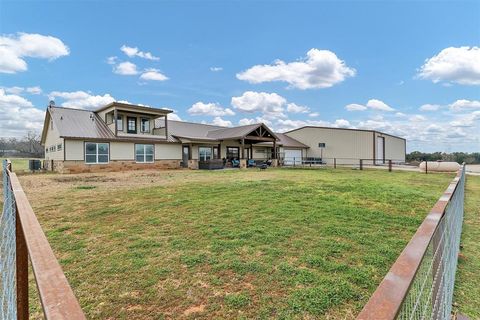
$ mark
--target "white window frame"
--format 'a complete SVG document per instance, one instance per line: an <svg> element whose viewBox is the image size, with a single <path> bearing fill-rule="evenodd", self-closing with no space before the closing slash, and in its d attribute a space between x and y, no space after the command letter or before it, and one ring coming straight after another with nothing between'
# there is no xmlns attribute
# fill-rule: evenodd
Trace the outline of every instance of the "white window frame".
<svg viewBox="0 0 480 320"><path fill-rule="evenodd" d="M150 132L150 119L146 118L141 118L140 125L141 132L145 133L146 132ZM148 127L148 129L144 129L144 125L145 123Z"/></svg>
<svg viewBox="0 0 480 320"><path fill-rule="evenodd" d="M117 115L116 124L118 132L119 131L123 131L123 115Z"/></svg>
<svg viewBox="0 0 480 320"><path fill-rule="evenodd" d="M96 164L109 164L110 158L110 145L109 143L101 142L85 142L84 147L84 158L85 164L95 165ZM100 144L104 144L108 146L107 160L107 162L99 162L99 156L98 149ZM95 155L96 162L87 162L87 148L87 144L95 144L96 149L95 150L95 154L88 154L89 155Z"/></svg>
<svg viewBox="0 0 480 320"><path fill-rule="evenodd" d="M136 163L154 163L155 161L155 145L153 144L135 144L135 148L134 152L135 160ZM143 157L144 161L138 161L137 158L137 146L142 146L143 148ZM152 161L147 161L146 158L147 160L146 146L152 146Z"/></svg>

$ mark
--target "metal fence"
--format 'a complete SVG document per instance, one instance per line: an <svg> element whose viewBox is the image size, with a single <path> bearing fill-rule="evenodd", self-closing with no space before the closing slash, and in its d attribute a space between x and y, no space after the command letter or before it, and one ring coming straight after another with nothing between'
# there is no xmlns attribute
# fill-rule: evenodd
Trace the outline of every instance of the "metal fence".
<svg viewBox="0 0 480 320"><path fill-rule="evenodd" d="M0 319L17 319L16 298L16 274L15 270L16 260L16 226L16 212L15 201L12 189L7 172L7 161L3 160L2 168L3 182L3 203L2 214L0 217L0 233L1 237L0 248Z"/></svg>
<svg viewBox="0 0 480 320"><path fill-rule="evenodd" d="M463 220L464 206L465 167L463 164L455 178L418 229L416 233L400 255L357 318L358 319L451 319L453 293Z"/></svg>
<svg viewBox="0 0 480 320"><path fill-rule="evenodd" d="M25 320L29 318L28 289L28 261L30 260L44 314L46 320L59 319L85 320L85 316L48 242L21 186L15 173L12 172L10 163L4 160L2 169L4 201L0 224L0 320L11 320L18 319Z"/></svg>
<svg viewBox="0 0 480 320"><path fill-rule="evenodd" d="M391 171L395 168L418 168L413 166L406 166L404 160L388 159L381 159L353 158L330 158L308 157L284 157L279 159L279 166L290 167L315 168L334 167L332 168L343 167L354 168L362 170L365 168L383 168Z"/></svg>

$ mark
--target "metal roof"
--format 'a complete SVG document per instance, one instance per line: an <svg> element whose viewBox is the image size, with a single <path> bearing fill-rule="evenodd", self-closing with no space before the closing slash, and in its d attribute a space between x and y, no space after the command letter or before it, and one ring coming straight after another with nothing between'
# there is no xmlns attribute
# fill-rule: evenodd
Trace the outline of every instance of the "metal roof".
<svg viewBox="0 0 480 320"><path fill-rule="evenodd" d="M307 146L284 134L274 133L262 123L236 127L226 127L197 123L168 120L168 136L166 140L160 136L147 135L131 136L127 135L123 136L115 136L103 120L93 111L59 107L48 107L47 112L52 119L55 127L58 131L61 137L75 139L89 139L119 141L148 141L177 143L181 142L180 138L191 140L206 141L215 141L231 139L238 139L247 135L261 126L264 126L274 137L278 139L278 145L293 147L307 148ZM164 119L155 119L155 127L163 127L164 123ZM257 145L272 145L272 142L261 142ZM49 125L45 122L44 135Z"/></svg>
<svg viewBox="0 0 480 320"><path fill-rule="evenodd" d="M82 138L88 138L112 140L116 138L112 132L103 121L99 118L95 112L85 110L56 107L49 107L48 109L53 120L54 125L61 137Z"/></svg>

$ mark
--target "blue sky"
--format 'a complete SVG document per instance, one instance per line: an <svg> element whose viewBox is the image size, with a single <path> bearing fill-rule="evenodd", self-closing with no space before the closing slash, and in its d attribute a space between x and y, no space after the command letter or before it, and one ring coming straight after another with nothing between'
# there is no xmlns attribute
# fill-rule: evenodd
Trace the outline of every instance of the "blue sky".
<svg viewBox="0 0 480 320"><path fill-rule="evenodd" d="M443 1L295 2L252 1L178 2L129 1L81 2L60 1L54 2L0 1L0 136L21 136L28 130L40 130L43 124L43 114L49 99L54 99L57 105L90 109L114 100L174 109L177 118L188 121L235 125L262 121L280 132L304 125L318 125L376 129L407 138L407 150L438 151L480 151L480 1Z"/></svg>

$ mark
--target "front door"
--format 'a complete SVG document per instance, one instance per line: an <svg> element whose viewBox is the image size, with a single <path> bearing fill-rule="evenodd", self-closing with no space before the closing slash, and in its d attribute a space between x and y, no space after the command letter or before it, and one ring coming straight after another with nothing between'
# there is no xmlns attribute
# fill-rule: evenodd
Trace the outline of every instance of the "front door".
<svg viewBox="0 0 480 320"><path fill-rule="evenodd" d="M188 161L190 158L190 147L188 146L183 146L182 151L182 165L185 169L186 168L188 167Z"/></svg>

